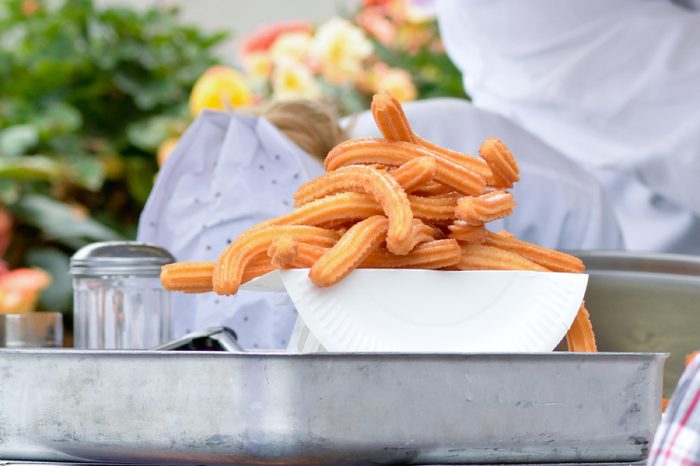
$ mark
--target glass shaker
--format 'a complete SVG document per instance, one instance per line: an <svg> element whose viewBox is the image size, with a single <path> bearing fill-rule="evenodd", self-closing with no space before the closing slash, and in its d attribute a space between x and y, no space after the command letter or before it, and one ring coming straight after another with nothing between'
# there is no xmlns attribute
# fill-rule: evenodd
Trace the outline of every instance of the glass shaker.
<svg viewBox="0 0 700 466"><path fill-rule="evenodd" d="M170 293L162 288L159 278L161 266L175 261L169 252L157 246L133 241L115 241L90 244L77 251L71 259L70 270L73 280L74 304L74 347L81 349L149 349L172 340L171 301Z"/></svg>

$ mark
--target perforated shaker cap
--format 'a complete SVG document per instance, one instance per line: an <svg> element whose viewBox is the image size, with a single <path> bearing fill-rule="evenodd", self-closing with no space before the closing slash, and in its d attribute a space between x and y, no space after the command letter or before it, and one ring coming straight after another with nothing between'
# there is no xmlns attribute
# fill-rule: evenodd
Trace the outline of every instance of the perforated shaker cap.
<svg viewBox="0 0 700 466"><path fill-rule="evenodd" d="M152 244L133 241L111 241L91 244L80 249L72 257L70 263L70 273L74 276L94 276L113 275L158 277L162 266L174 262L174 258L167 250Z"/></svg>

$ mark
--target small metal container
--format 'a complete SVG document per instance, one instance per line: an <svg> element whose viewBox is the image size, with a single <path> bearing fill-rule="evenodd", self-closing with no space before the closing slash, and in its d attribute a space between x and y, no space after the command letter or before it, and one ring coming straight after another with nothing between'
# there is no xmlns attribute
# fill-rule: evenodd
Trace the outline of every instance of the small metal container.
<svg viewBox="0 0 700 466"><path fill-rule="evenodd" d="M17 314L0 314L0 347L7 348L42 348L61 347L63 342L63 325L62 314L57 312L32 312Z"/></svg>
<svg viewBox="0 0 700 466"><path fill-rule="evenodd" d="M130 241L96 243L82 248L71 259L70 271L73 277L74 303L74 347L82 349L146 349L172 340L171 303L170 293L163 289L159 280L161 266L175 261L171 254L158 246Z"/></svg>

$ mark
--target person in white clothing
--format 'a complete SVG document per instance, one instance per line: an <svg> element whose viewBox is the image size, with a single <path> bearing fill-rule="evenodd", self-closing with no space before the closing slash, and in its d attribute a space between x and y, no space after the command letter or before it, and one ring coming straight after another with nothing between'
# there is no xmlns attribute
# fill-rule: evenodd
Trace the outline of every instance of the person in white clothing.
<svg viewBox="0 0 700 466"><path fill-rule="evenodd" d="M292 208L294 191L302 183L323 174L321 159L344 135L337 121L311 103L285 103L283 116L267 113L264 118L236 113L204 112L186 133L162 169L141 218L137 239L165 247L180 261L215 261L228 243L246 229L268 218L284 214ZM621 247L619 231L599 185L592 176L507 119L476 108L463 100L439 99L405 104L405 110L416 132L429 140L453 149L473 153L488 135L499 136L513 150L520 164L522 181L516 185L514 192L519 205L511 218L492 224L495 230L506 228L520 238L546 246L563 249L613 249ZM175 324L177 336L207 327L226 325L236 330L243 348L280 349L287 346L296 317L295 309L283 293L268 294L242 290L234 297L221 297L211 293L196 295L175 294ZM354 118L353 137L379 136L369 111Z"/></svg>
<svg viewBox="0 0 700 466"><path fill-rule="evenodd" d="M700 52L700 13L696 9L699 2L660 0L437 0L437 11L440 30L448 54L462 71L465 87L477 107L498 113L517 123L563 154L587 168L603 183L620 224L626 246L630 250L700 254Z"/></svg>

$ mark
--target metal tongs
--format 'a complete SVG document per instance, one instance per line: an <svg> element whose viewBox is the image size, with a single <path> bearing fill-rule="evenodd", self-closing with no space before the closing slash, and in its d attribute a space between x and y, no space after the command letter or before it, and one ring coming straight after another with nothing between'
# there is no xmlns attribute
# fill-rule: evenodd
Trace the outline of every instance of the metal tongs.
<svg viewBox="0 0 700 466"><path fill-rule="evenodd" d="M241 353L246 351L240 345L237 340L237 334L231 329L227 327L213 327L200 331L190 333L179 339L153 348L154 351L224 351L228 352Z"/></svg>

